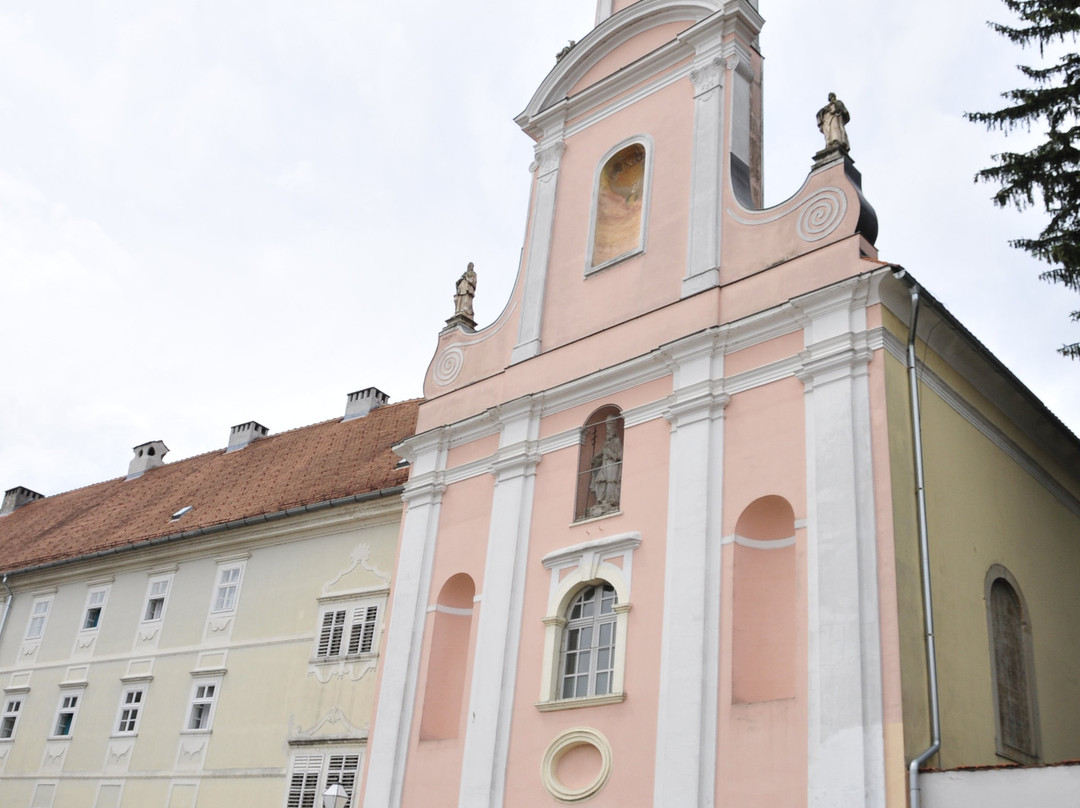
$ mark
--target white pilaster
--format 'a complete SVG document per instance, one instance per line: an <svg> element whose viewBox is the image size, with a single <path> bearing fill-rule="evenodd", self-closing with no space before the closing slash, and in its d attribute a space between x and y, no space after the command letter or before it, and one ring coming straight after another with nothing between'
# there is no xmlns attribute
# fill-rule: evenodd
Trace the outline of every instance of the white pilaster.
<svg viewBox="0 0 1080 808"><path fill-rule="evenodd" d="M412 472L403 496L406 505L398 561L392 585L392 605L385 649L380 660L381 680L376 719L378 729L373 733L364 802L365 808L397 808L401 803L402 788L413 720L426 608L429 599L435 543L439 520L447 446L440 429L411 438L398 453L411 460Z"/></svg>
<svg viewBox="0 0 1080 808"><path fill-rule="evenodd" d="M555 134L546 137L536 146L536 188L525 269L525 284L517 344L511 353L511 362L515 363L536 356L540 351L540 336L547 275L555 210L558 172L565 144L562 134L562 127L560 123Z"/></svg>
<svg viewBox="0 0 1080 808"><path fill-rule="evenodd" d="M682 286L683 297L694 294L719 283L720 247L723 165L723 114L725 62L715 50L697 60L690 76L694 89L694 118L689 231L688 264Z"/></svg>
<svg viewBox="0 0 1080 808"><path fill-rule="evenodd" d="M807 442L808 550L808 807L843 805L885 806L882 695L876 548L867 367L872 354L866 343L866 281L855 280L795 303L806 319L802 370L797 374L805 385Z"/></svg>
<svg viewBox="0 0 1080 808"><path fill-rule="evenodd" d="M713 805L716 765L717 709L719 666L720 545L722 478L722 414L729 397L720 390L722 359L710 334L684 344L667 356L673 367L674 389L666 415L671 424L668 514L665 560L664 606L653 806L657 808L683 808Z"/></svg>
<svg viewBox="0 0 1080 808"><path fill-rule="evenodd" d="M500 444L492 469L495 479L490 525L465 738L459 799L459 808L502 808L524 594L524 586L536 467L540 457L537 446L539 415L530 399L523 399L502 406L497 410L501 426Z"/></svg>

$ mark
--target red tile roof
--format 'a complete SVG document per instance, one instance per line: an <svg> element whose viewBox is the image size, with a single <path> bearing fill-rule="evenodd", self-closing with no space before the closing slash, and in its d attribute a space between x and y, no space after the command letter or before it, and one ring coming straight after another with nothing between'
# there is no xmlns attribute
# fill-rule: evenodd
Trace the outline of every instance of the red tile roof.
<svg viewBox="0 0 1080 808"><path fill-rule="evenodd" d="M118 478L29 503L0 518L0 573L76 557L303 506L399 486L406 481L409 469L396 467L400 459L389 448L415 432L419 399L379 407L360 419L329 421L258 439L244 448L227 454L223 449L161 466L131 480ZM193 509L175 522L170 516L188 505Z"/></svg>

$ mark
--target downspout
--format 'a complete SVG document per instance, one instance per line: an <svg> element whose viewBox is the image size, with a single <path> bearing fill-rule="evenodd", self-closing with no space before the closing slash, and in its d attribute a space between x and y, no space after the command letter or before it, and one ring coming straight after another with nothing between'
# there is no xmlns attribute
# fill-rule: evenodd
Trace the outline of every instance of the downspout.
<svg viewBox="0 0 1080 808"><path fill-rule="evenodd" d="M902 268L897 268L893 276L910 287L911 317L907 347L907 368L912 422L918 532L928 680L931 740L929 747L910 762L909 771L910 808L919 808L920 802L919 771L921 766L941 748L940 717L936 663L936 646L934 633L925 491L924 463L921 430L921 417L918 388L917 363L915 346L921 289Z"/></svg>
<svg viewBox="0 0 1080 808"><path fill-rule="evenodd" d="M3 616L0 619L0 639L2 639L4 627L5 627L14 597L13 593L8 583L8 574L5 573L1 582L7 591L7 596L5 600Z"/></svg>

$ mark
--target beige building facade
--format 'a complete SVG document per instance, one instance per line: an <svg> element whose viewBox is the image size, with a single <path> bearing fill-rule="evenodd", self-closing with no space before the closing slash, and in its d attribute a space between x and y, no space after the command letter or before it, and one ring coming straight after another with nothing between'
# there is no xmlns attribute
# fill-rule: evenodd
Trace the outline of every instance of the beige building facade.
<svg viewBox="0 0 1080 808"><path fill-rule="evenodd" d="M7 601L0 638L0 806L149 806L320 805L322 792L335 781L354 793L364 760L401 510L400 483L405 476L388 447L413 431L416 402L378 407L366 415L269 436L257 428L250 443L176 463L152 465L125 478L21 504L0 517ZM124 526L149 508L158 534L144 525Z"/></svg>

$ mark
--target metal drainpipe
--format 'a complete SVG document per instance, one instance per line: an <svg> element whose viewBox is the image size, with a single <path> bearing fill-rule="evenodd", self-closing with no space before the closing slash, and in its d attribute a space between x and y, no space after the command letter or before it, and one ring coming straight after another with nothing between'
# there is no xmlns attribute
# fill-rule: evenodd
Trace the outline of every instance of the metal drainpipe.
<svg viewBox="0 0 1080 808"><path fill-rule="evenodd" d="M923 452L915 344L920 298L920 287L899 267L893 276L909 286L912 312L907 347L907 366L912 420L920 565L923 600L925 640L926 648L931 727L931 743L926 750L911 761L909 771L910 808L920 808L919 770L922 764L939 751L941 743L940 730L940 717L936 663L936 646L934 633L926 508Z"/></svg>
<svg viewBox="0 0 1080 808"><path fill-rule="evenodd" d="M0 638L2 640L3 632L14 597L13 593L7 582L9 574L5 573L2 580L2 584L7 590L8 595L5 601L3 614L0 618Z"/></svg>

